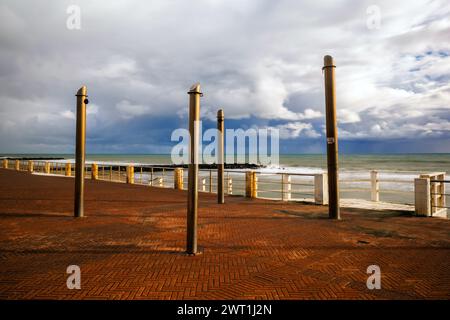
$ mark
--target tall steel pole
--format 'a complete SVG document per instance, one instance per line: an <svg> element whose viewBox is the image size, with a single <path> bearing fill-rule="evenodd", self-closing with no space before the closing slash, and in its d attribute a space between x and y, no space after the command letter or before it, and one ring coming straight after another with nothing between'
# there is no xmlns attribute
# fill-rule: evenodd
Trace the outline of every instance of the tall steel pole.
<svg viewBox="0 0 450 320"><path fill-rule="evenodd" d="M188 197L187 220L187 248L186 250L188 254L197 254L197 221L198 213L197 215L198 205L198 165L199 131L200 109L200 97L202 94L200 90L200 84L197 83L193 85L188 93L189 95L189 121L190 143L190 160L188 168Z"/></svg>
<svg viewBox="0 0 450 320"><path fill-rule="evenodd" d="M217 180L218 182L217 187L218 203L223 205L224 201L224 113L222 109L219 109L217 113L217 120L218 140L217 142L218 146L217 150L218 154L217 173Z"/></svg>
<svg viewBox="0 0 450 320"><path fill-rule="evenodd" d="M86 114L87 94L87 90L86 86L82 86L78 91L76 95L77 99L77 108L76 131L76 151L75 184L74 209L74 217L84 217L84 183L85 151L86 123Z"/></svg>
<svg viewBox="0 0 450 320"><path fill-rule="evenodd" d="M339 196L338 173L338 139L337 134L336 111L335 82L335 65L332 57L327 54L324 58L324 66L323 66L325 86L326 118L327 155L329 201L329 217L333 219L340 219Z"/></svg>

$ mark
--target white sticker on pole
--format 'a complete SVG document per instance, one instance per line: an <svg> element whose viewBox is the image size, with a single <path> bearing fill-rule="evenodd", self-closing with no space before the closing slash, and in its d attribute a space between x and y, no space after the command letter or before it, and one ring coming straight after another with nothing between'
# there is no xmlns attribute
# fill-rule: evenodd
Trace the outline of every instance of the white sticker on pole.
<svg viewBox="0 0 450 320"><path fill-rule="evenodd" d="M333 144L335 141L336 140L332 137L327 137L327 144Z"/></svg>

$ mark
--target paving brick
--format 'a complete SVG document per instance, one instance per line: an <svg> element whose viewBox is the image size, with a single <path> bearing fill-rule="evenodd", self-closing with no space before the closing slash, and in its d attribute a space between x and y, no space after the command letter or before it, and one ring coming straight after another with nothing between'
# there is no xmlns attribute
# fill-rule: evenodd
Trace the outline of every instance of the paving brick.
<svg viewBox="0 0 450 320"><path fill-rule="evenodd" d="M342 209L342 221L327 220L327 207L258 199L252 200L234 196L226 198L226 205L217 205L215 195L200 193L198 242L204 253L194 257L185 255L186 191L86 180L85 210L87 218L73 219L73 179L67 178L37 176L0 168L0 299L7 299L424 299L450 299L450 222L446 220L403 216L394 212L377 212L368 210ZM82 290L67 290L66 285L66 269L71 263L81 267ZM380 265L382 275L382 290L368 290L366 267L372 264Z"/></svg>

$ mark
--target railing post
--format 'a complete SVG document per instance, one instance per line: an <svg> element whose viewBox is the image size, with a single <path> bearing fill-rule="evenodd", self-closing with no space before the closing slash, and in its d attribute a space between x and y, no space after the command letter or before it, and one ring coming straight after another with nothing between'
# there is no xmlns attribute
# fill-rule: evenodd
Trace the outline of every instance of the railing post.
<svg viewBox="0 0 450 320"><path fill-rule="evenodd" d="M49 174L50 174L50 164L49 162L45 162L44 167L44 173Z"/></svg>
<svg viewBox="0 0 450 320"><path fill-rule="evenodd" d="M252 190L251 191L252 185L252 171L247 171L245 174L245 195L247 198L251 198Z"/></svg>
<svg viewBox="0 0 450 320"><path fill-rule="evenodd" d="M202 191L205 192L206 190L206 178L202 178Z"/></svg>
<svg viewBox="0 0 450 320"><path fill-rule="evenodd" d="M217 172L217 187L218 203L223 205L224 201L224 113L222 109L219 109L217 113L217 118L218 140L217 142L218 146L217 153L218 151Z"/></svg>
<svg viewBox="0 0 450 320"><path fill-rule="evenodd" d="M328 198L328 180L327 173L322 173L320 174L315 174L314 177L314 202L317 204L322 205L326 205L329 203Z"/></svg>
<svg viewBox="0 0 450 320"><path fill-rule="evenodd" d="M430 178L416 178L414 181L414 188L415 210L415 214L419 216L431 216L431 195L430 182Z"/></svg>
<svg viewBox="0 0 450 320"><path fill-rule="evenodd" d="M28 172L32 173L34 170L34 162L31 160L29 160L28 163Z"/></svg>
<svg viewBox="0 0 450 320"><path fill-rule="evenodd" d="M252 198L257 198L258 194L258 178L256 172L253 172L252 187Z"/></svg>
<svg viewBox="0 0 450 320"><path fill-rule="evenodd" d="M371 200L377 202L379 201L379 187L378 172L374 170L373 169L370 173L371 179Z"/></svg>
<svg viewBox="0 0 450 320"><path fill-rule="evenodd" d="M210 170L209 173L209 193L212 193L213 186L211 185L213 184L212 179L212 170Z"/></svg>
<svg viewBox="0 0 450 320"><path fill-rule="evenodd" d="M245 177L245 183L246 187L245 192L246 197L251 198L256 198L257 196L257 181L256 172L252 171L247 171Z"/></svg>
<svg viewBox="0 0 450 320"><path fill-rule="evenodd" d="M437 200L438 204L437 205L446 213L447 210L446 205L446 195L445 184L444 182L440 182L437 188L438 195L439 195ZM444 181L446 180L445 175L445 173L438 175L437 178L439 180Z"/></svg>
<svg viewBox="0 0 450 320"><path fill-rule="evenodd" d="M324 73L325 87L326 120L327 163L328 172L329 212L329 217L332 219L340 219L339 194L338 169L338 142L336 114L335 80L335 65L332 57L327 54L324 58L324 65L322 69Z"/></svg>
<svg viewBox="0 0 450 320"><path fill-rule="evenodd" d="M197 231L198 209L198 174L199 140L200 104L200 97L202 94L200 88L200 84L197 83L192 86L189 91L189 126L190 140L189 151L190 153L188 171L188 195L187 218L187 235L186 252L189 254L197 254Z"/></svg>
<svg viewBox="0 0 450 320"><path fill-rule="evenodd" d="M20 161L19 160L15 160L15 170L18 171L20 170Z"/></svg>
<svg viewBox="0 0 450 320"><path fill-rule="evenodd" d="M8 169L8 159L3 159L3 167L4 169Z"/></svg>
<svg viewBox="0 0 450 320"><path fill-rule="evenodd" d="M71 162L70 164L69 162L65 164L65 176L70 177L71 177Z"/></svg>
<svg viewBox="0 0 450 320"><path fill-rule="evenodd" d="M285 201L290 201L291 199L291 176L287 174L282 174L282 200Z"/></svg>
<svg viewBox="0 0 450 320"><path fill-rule="evenodd" d="M98 164L94 163L92 163L91 168L91 179L94 180L98 180Z"/></svg>
<svg viewBox="0 0 450 320"><path fill-rule="evenodd" d="M228 187L228 194L230 194L231 195L233 191L232 180L232 179L230 176L227 181Z"/></svg>
<svg viewBox="0 0 450 320"><path fill-rule="evenodd" d="M174 189L181 190L183 189L183 176L184 172L183 168L175 168L174 171Z"/></svg>
<svg viewBox="0 0 450 320"><path fill-rule="evenodd" d="M126 167L126 172L127 174L126 179L126 183L129 184L134 184L134 166L129 165L129 166Z"/></svg>

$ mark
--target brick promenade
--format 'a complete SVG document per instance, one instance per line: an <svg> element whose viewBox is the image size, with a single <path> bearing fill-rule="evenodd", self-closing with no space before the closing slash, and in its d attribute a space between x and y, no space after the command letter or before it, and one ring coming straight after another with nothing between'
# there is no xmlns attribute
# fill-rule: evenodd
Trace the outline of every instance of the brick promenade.
<svg viewBox="0 0 450 320"><path fill-rule="evenodd" d="M81 219L72 218L73 178L36 176L26 173L0 169L0 299L383 299L450 298L450 221L440 219L411 217L391 212L371 212L367 210L343 209L343 221L331 221L327 219L327 207L260 200L250 200L240 197L226 197L226 205L217 205L214 195L201 194L199 214L199 245L204 253L192 258L184 254L185 238L186 193L182 191L86 180L85 211L88 217ZM382 290L368 290L366 286L366 267L373 264L379 265L382 273ZM68 290L66 286L66 267L72 263L81 267L81 290Z"/></svg>

